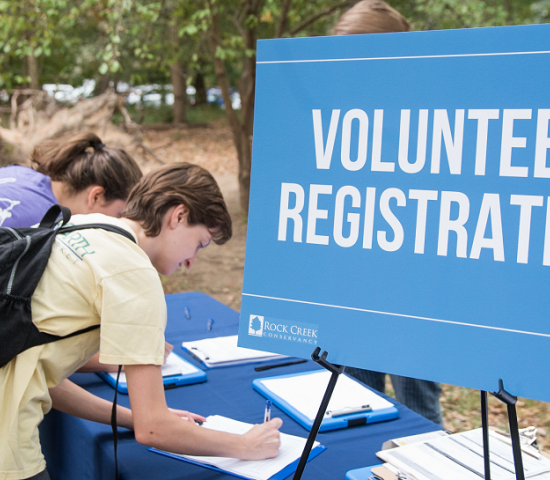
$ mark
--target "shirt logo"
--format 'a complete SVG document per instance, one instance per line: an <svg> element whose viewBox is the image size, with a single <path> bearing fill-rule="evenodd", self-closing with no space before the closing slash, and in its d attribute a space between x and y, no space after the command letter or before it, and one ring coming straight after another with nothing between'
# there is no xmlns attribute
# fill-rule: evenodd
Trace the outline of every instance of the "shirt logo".
<svg viewBox="0 0 550 480"><path fill-rule="evenodd" d="M22 202L16 200L12 200L5 198L0 198L0 227L5 220L12 217L11 210ZM3 205L8 205L3 209ZM6 183L5 181L1 183Z"/></svg>

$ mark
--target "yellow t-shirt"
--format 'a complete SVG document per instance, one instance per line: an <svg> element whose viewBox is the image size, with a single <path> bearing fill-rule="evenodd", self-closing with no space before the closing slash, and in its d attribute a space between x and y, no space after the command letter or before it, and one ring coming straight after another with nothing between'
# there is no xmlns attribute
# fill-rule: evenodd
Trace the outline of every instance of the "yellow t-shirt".
<svg viewBox="0 0 550 480"><path fill-rule="evenodd" d="M166 324L166 306L162 287L158 274L143 250L122 235L98 229L90 229L57 236L48 264L32 299L33 321L41 331L62 336L101 322L101 328L77 336L32 348L20 354L0 370L0 480L15 480L36 475L46 468L39 441L38 426L51 407L51 400L48 389L55 386L87 362L100 349L100 362L110 364L151 364L162 365L164 352L164 331ZM122 221L99 214L72 216L71 224L110 223L131 231Z"/></svg>

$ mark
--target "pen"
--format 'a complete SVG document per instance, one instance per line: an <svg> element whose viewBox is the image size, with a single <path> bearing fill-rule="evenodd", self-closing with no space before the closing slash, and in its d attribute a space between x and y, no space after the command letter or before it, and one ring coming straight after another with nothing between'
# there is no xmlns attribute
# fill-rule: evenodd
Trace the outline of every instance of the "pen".
<svg viewBox="0 0 550 480"><path fill-rule="evenodd" d="M334 417L363 412L372 411L372 407L369 404L358 407L347 407L340 409L331 411L327 409L325 416L329 418Z"/></svg>
<svg viewBox="0 0 550 480"><path fill-rule="evenodd" d="M209 318L207 322L207 331L211 331L214 323L214 320L211 318Z"/></svg>
<svg viewBox="0 0 550 480"><path fill-rule="evenodd" d="M270 400L267 400L266 402L265 409L264 422L266 422L270 421L271 415L271 407L272 405Z"/></svg>
<svg viewBox="0 0 550 480"><path fill-rule="evenodd" d="M255 367L255 371L263 371L268 370L274 368L282 367L286 366L299 364L307 362L307 360L305 359L301 359L299 360L291 361L280 363L268 365L263 366Z"/></svg>
<svg viewBox="0 0 550 480"><path fill-rule="evenodd" d="M186 306L184 306L183 310L184 316L185 314L186 319L190 319L190 309Z"/></svg>

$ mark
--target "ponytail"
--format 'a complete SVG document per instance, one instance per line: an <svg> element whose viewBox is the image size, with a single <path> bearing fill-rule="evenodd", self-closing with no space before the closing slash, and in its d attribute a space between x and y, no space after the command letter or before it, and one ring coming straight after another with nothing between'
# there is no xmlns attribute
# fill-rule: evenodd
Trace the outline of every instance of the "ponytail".
<svg viewBox="0 0 550 480"><path fill-rule="evenodd" d="M71 194L75 194L92 185L97 185L103 187L105 200L109 202L116 200L126 200L130 191L143 175L137 164L125 150L117 148L106 147L99 137L92 133L84 133L65 138L43 142L34 148L31 158L34 169L48 176L54 181L59 181L64 183Z"/></svg>

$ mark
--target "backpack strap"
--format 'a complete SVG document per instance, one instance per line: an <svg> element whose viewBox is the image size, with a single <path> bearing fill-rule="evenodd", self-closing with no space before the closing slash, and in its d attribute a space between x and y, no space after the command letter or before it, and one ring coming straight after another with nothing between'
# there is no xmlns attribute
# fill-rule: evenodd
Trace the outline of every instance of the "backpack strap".
<svg viewBox="0 0 550 480"><path fill-rule="evenodd" d="M45 344L89 332L100 327L100 325L98 324L87 327L64 336L59 336L42 332L37 329L36 330L33 335L29 335L22 351L37 345ZM134 238L127 230L113 225L105 224L87 224L81 226L77 225L68 227L60 228L58 233L68 233L84 229L99 228L113 232L121 235L136 243ZM70 215L70 211L64 207L60 207L59 205L54 205L47 212L41 224L46 221L49 222L53 217L56 222L60 212L64 214L63 210L69 211L69 217ZM40 340L38 341L37 336Z"/></svg>
<svg viewBox="0 0 550 480"><path fill-rule="evenodd" d="M52 229L56 224L60 215L62 215L62 225L65 225L70 220L71 216L71 211L66 207L57 204L51 206L46 213L40 222L39 227Z"/></svg>
<svg viewBox="0 0 550 480"><path fill-rule="evenodd" d="M87 229L101 229L113 232L121 235L125 237L134 243L136 243L135 238L126 230L120 227L114 225L97 223L98 224L93 224L75 225L67 227L59 228L58 233L62 234Z"/></svg>

